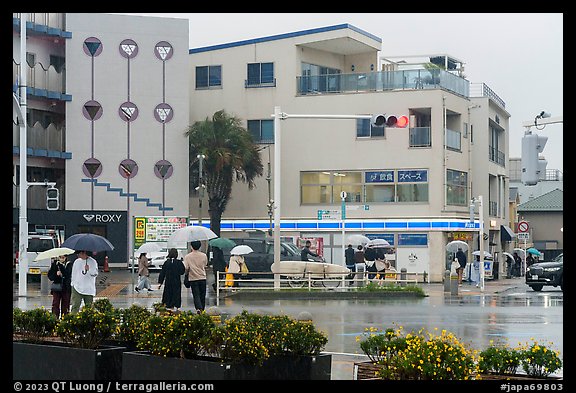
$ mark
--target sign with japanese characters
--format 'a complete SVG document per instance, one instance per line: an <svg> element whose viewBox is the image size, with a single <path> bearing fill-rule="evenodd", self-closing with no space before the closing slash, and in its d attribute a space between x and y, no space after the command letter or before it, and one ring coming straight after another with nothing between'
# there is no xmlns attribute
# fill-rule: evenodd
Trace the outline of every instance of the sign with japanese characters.
<svg viewBox="0 0 576 393"><path fill-rule="evenodd" d="M389 170L387 171L373 171L365 172L365 182L368 183L393 183L394 181L394 172L393 170Z"/></svg>
<svg viewBox="0 0 576 393"><path fill-rule="evenodd" d="M398 182L428 182L427 175L427 170L398 170Z"/></svg>
<svg viewBox="0 0 576 393"><path fill-rule="evenodd" d="M134 217L134 247L135 249L145 242L167 242L171 234L178 229L188 225L188 217L170 216L146 216L144 217Z"/></svg>

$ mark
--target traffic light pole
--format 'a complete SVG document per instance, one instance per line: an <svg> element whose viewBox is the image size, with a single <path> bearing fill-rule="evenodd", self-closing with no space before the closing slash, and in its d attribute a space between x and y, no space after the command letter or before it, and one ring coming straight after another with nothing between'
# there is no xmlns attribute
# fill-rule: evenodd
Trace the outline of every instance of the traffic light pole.
<svg viewBox="0 0 576 393"><path fill-rule="evenodd" d="M280 106L274 106L274 114L270 115L274 118L274 197L273 205L274 213L274 263L278 266L280 262L280 245L281 191L281 184L280 180L281 176L281 121L289 119L368 119L372 119L373 115L325 115L303 114L289 114L282 112ZM274 284L274 288L279 288L280 283L278 275L275 275ZM343 244L346 240L342 239Z"/></svg>

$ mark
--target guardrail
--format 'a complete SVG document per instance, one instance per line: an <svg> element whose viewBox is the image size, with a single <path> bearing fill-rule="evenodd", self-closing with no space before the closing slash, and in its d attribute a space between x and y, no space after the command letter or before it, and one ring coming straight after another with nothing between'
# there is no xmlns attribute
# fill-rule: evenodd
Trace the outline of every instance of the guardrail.
<svg viewBox="0 0 576 393"><path fill-rule="evenodd" d="M291 275L283 274L274 275L273 273L253 272L245 274L241 273L234 273L218 272L216 283L216 305L218 306L221 295L242 290L300 290L305 289L309 291L318 290L334 290L343 291L354 290L364 287L372 282L382 285L395 284L403 285L427 282L427 273L387 271L382 277L379 273L366 271L357 271L348 275L340 273L300 273ZM268 278L272 275L278 277Z"/></svg>

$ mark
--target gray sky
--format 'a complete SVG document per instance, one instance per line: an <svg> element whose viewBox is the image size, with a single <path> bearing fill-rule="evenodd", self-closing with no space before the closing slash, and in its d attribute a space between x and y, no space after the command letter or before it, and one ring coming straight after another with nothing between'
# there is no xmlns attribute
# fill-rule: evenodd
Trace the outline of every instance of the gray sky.
<svg viewBox="0 0 576 393"><path fill-rule="evenodd" d="M391 14L376 13L181 13L159 14L130 14L190 19L190 49L345 23L353 25L382 39L381 56L402 56L432 54L448 54L464 62L466 78L472 83L484 83L506 102L506 109L510 114L510 157L521 157L521 141L526 129L521 125L527 121L531 121L543 110L551 113L552 117L563 116L563 13L420 13ZM548 162L547 168L563 170L563 123L547 125L542 131L532 128L532 132L549 138L543 153Z"/></svg>

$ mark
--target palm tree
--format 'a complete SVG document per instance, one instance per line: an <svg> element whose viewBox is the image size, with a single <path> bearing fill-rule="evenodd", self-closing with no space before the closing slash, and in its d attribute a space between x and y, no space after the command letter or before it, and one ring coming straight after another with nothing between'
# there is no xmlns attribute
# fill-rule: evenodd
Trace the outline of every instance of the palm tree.
<svg viewBox="0 0 576 393"><path fill-rule="evenodd" d="M228 114L223 109L214 113L211 119L207 117L204 121L198 121L189 127L185 134L189 139L190 184L191 190L199 186L199 175L198 154L205 155L202 178L208 195L208 211L210 218L210 227L219 237L222 216L230 199L233 181L240 181L248 184L249 189L253 189L255 185L255 178L263 175L263 166L258 145L254 144L250 133L241 126L241 120Z"/></svg>

